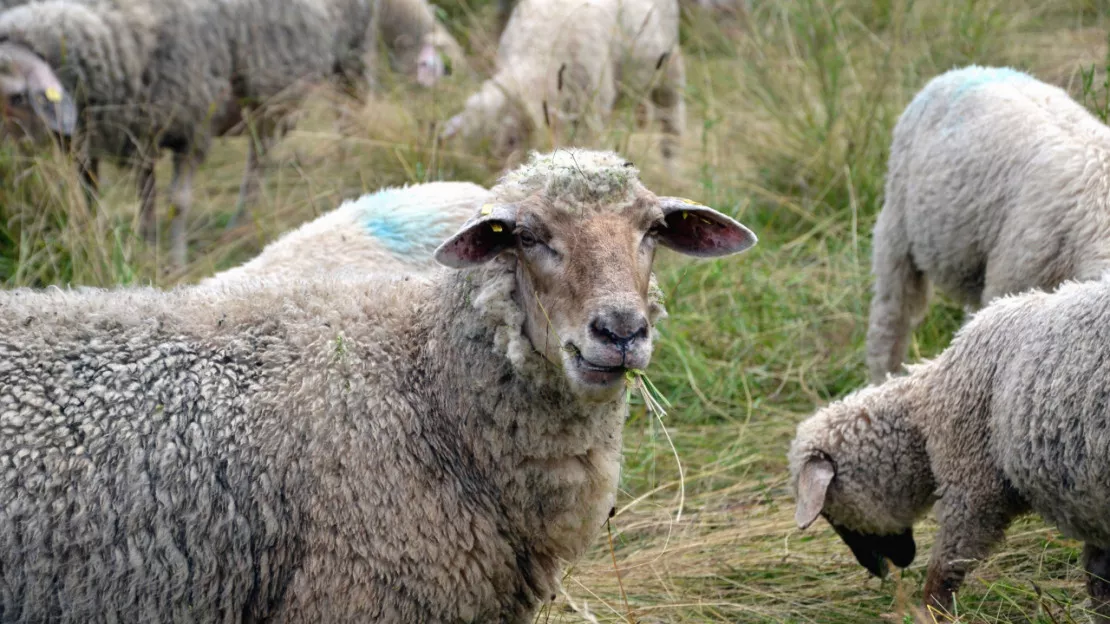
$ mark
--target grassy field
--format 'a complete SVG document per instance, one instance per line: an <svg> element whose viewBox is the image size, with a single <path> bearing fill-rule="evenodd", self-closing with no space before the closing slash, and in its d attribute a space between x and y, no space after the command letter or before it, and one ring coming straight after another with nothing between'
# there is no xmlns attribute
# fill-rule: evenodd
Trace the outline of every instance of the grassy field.
<svg viewBox="0 0 1110 624"><path fill-rule="evenodd" d="M963 64L1012 65L1063 87L1105 118L1107 108L1106 67L1110 2L1103 0L754 0L752 12L735 20L691 13L682 25L688 72L688 120L680 176L667 175L654 148L656 137L635 130L633 110L621 109L602 145L618 148L642 167L647 184L658 192L686 195L737 216L761 236L758 248L738 258L698 263L663 254L658 270L670 310L649 376L672 405L662 420L649 414L637 398L626 432L626 459L617 514L592 551L565 578L566 593L539 615L539 622L912 622L933 531L928 521L917 530L919 556L914 565L883 582L868 577L823 521L803 533L794 529L784 456L796 424L814 409L864 383L863 346L869 295L870 230L880 206L891 129L905 104L930 77ZM246 151L241 138L221 141L197 177L196 210L190 217L191 263L182 271L171 270L164 250L139 241L133 178L124 170L107 170L103 204L92 214L85 208L64 154L28 154L4 141L0 152L0 278L7 287L50 284L187 283L247 259L278 234L337 205L340 200L390 184L439 179L496 180L494 165L434 144L434 124L455 112L477 78L460 73L433 91L418 91L393 78L364 108L325 94L314 99L298 129L279 146L260 204L248 222L226 232ZM969 578L951 622L1082 622L1083 576L1077 565L1079 547L1033 518L1012 527L1006 545ZM451 9L451 26L472 52L477 77L489 67L492 6L472 0L471 10ZM944 347L963 317L960 308L938 299L914 339L913 357L928 357ZM170 174L165 162L159 173L162 190ZM337 108L350 112L339 126Z"/></svg>

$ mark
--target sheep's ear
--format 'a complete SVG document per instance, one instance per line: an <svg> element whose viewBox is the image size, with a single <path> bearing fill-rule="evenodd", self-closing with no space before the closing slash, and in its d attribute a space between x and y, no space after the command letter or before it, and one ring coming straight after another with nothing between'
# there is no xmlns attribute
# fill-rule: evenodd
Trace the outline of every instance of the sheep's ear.
<svg viewBox="0 0 1110 624"><path fill-rule="evenodd" d="M912 529L907 529L900 533L888 535L878 535L861 533L830 523L836 532L849 547L859 563L873 575L879 578L884 578L888 572L887 558L898 567L906 567L912 563L916 553L916 547L912 534Z"/></svg>
<svg viewBox="0 0 1110 624"><path fill-rule="evenodd" d="M465 223L458 232L441 244L435 252L434 256L437 262L451 268L464 268L484 263L495 257L501 252L513 245L517 207L512 204L505 205L485 204L479 210L479 214Z"/></svg>
<svg viewBox="0 0 1110 624"><path fill-rule="evenodd" d="M9 43L0 45L0 89L8 107L14 110L23 109L41 119L47 128L62 135L69 136L75 132L77 120L77 110L71 94L64 88L51 67L42 59L24 47Z"/></svg>
<svg viewBox="0 0 1110 624"><path fill-rule="evenodd" d="M835 474L835 469L831 461L822 457L812 457L807 460L800 473L797 488L797 506L795 516L795 520L799 529L806 529L815 521L823 508L827 490Z"/></svg>
<svg viewBox="0 0 1110 624"><path fill-rule="evenodd" d="M756 244L757 238L755 234L739 222L708 207L688 199L673 197L662 197L658 199L664 213L665 227L659 230L660 241L663 245L683 254L700 257L724 256L744 251Z"/></svg>

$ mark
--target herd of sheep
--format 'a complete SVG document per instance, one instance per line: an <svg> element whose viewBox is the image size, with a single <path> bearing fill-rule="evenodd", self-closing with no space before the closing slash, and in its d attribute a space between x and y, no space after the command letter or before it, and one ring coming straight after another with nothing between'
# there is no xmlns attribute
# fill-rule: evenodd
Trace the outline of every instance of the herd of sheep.
<svg viewBox="0 0 1110 624"><path fill-rule="evenodd" d="M528 153L537 129L555 132L563 145L588 144L621 98L646 109L659 122L663 160L676 161L685 117L677 0L501 1L503 32L493 75L443 127L443 137L495 156L509 166L493 189L454 181L385 189L358 198L274 241L253 260L188 287L15 290L0 293L0 620L26 622L527 622L556 595L565 569L583 554L613 509L620 470L628 376L647 369L664 305L652 268L658 246L701 258L735 255L755 245L756 235L727 215L688 199L656 195L640 181L638 168L617 153L572 147ZM1034 511L1083 545L1091 614L1100 623L1110 616L1110 275L1110 130L1061 90L1015 70L971 66L936 76L910 103L894 128L883 207L874 230L872 300L866 354L873 383L822 409L801 424L787 454L799 528L824 517L863 566L877 577L916 558L913 525L932 508L940 524L923 589L926 605L947 611L966 574L997 545L1015 516ZM7 133L73 140L75 157L94 202L99 159L137 166L143 226L154 226L153 165L164 148L173 154L173 255L181 263L192 179L215 137L251 130L239 208L249 207L266 149L287 129L309 88L325 79L373 90L379 43L394 69L427 86L466 60L424 0L8 0L0 16L0 77ZM942 355L903 368L909 336L925 312L931 283L976 311Z"/></svg>

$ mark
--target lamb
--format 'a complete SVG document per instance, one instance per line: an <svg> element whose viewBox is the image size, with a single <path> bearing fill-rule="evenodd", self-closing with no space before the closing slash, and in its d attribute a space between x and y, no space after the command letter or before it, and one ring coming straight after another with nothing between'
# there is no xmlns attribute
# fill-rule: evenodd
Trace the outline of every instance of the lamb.
<svg viewBox="0 0 1110 624"><path fill-rule="evenodd" d="M462 225L490 197L487 189L468 182L435 182L400 188L388 188L341 204L337 209L290 232L268 245L257 257L243 265L219 273L201 282L205 285L222 285L273 275L316 278L346 270L385 275L411 275L430 272L439 265L434 261L433 253L438 244Z"/></svg>
<svg viewBox="0 0 1110 624"><path fill-rule="evenodd" d="M651 99L662 132L661 151L668 165L673 168L685 122L684 86L685 80L684 62L678 44L679 9L676 0L591 0L568 2L557 0L524 0L517 4L499 42L495 75L468 98L463 111L447 121L440 136L446 139L459 136L472 152L486 142L494 159L512 164L548 127L558 143L586 143L584 138L601 130L602 122L610 115L619 95Z"/></svg>
<svg viewBox="0 0 1110 624"><path fill-rule="evenodd" d="M1110 359L1110 278L1064 284L1054 293L1035 291L999 298L973 316L943 353L930 362L912 366L908 375L862 389L823 409L799 425L789 453L791 477L797 499L796 524L804 529L822 514L851 549L860 564L879 577L885 574L885 558L904 568L915 558L912 524L935 502L939 528L928 568L924 594L929 605L948 610L966 573L1004 537L1004 531L1014 517L1030 511L1040 514L1066 536L1083 541L1088 590L1099 622L1110 622L1110 483L1105 477L1110 471L1110 416L1105 399L1110 393L1106 364Z"/></svg>
<svg viewBox="0 0 1110 624"><path fill-rule="evenodd" d="M723 256L747 249L757 240L742 224L690 200L656 196L639 182L637 169L613 153L572 150L534 157L491 190L492 199L435 251L436 260L457 270L395 280L360 275L306 280L276 277L211 288L14 291L0 293L0 521L0 610L13 619L156 621L407 622L529 622L538 605L554 596L564 566L582 554L612 508L619 469L622 425L628 413L624 376L649 364L655 323L664 313L650 268L657 244L696 256Z"/></svg>
<svg viewBox="0 0 1110 624"><path fill-rule="evenodd" d="M204 158L213 137L242 129L244 120L256 122L264 145L290 126L288 117L313 85L332 75L362 85L374 63L376 0L332 0L326 4L311 0L195 0L184 4L139 0L48 0L20 6L0 14L0 55L16 60L8 66L12 74L54 74L65 87L60 104L74 108L83 127L82 174L95 193L99 160L104 156L137 167L142 229L148 238L155 237L154 164L162 147L173 151L174 171L170 194L174 214L171 225L171 258L180 266L186 259L185 219L191 204L192 176ZM251 142L238 205L241 213L256 191L262 158L255 140ZM9 97L9 108L27 108Z"/></svg>
<svg viewBox="0 0 1110 624"><path fill-rule="evenodd" d="M867 341L867 360L872 379L877 382L898 369L906 355L909 336L924 315L932 283L973 311L996 297L1033 288L1051 289L1067 279L1096 279L1110 264L1110 130L1061 90L1012 69L973 66L948 72L932 80L911 102L896 124L889 162L885 202L874 228L873 249L874 290Z"/></svg>
<svg viewBox="0 0 1110 624"><path fill-rule="evenodd" d="M414 77L419 85L429 87L456 68L464 68L467 64L462 48L438 21L431 7L426 0L382 0L379 12L380 38L389 51L390 64L393 70L404 75Z"/></svg>

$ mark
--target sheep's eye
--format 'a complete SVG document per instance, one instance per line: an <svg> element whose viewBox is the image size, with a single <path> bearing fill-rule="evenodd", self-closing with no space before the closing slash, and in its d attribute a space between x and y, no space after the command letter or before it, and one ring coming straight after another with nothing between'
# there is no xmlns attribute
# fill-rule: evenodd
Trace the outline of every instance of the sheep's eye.
<svg viewBox="0 0 1110 624"><path fill-rule="evenodd" d="M10 94L9 98L9 104L14 107L21 107L25 105L26 98L25 94L21 92Z"/></svg>
<svg viewBox="0 0 1110 624"><path fill-rule="evenodd" d="M521 245L527 248L533 247L539 242L535 235L530 231L526 230L522 230L518 235L518 239Z"/></svg>

